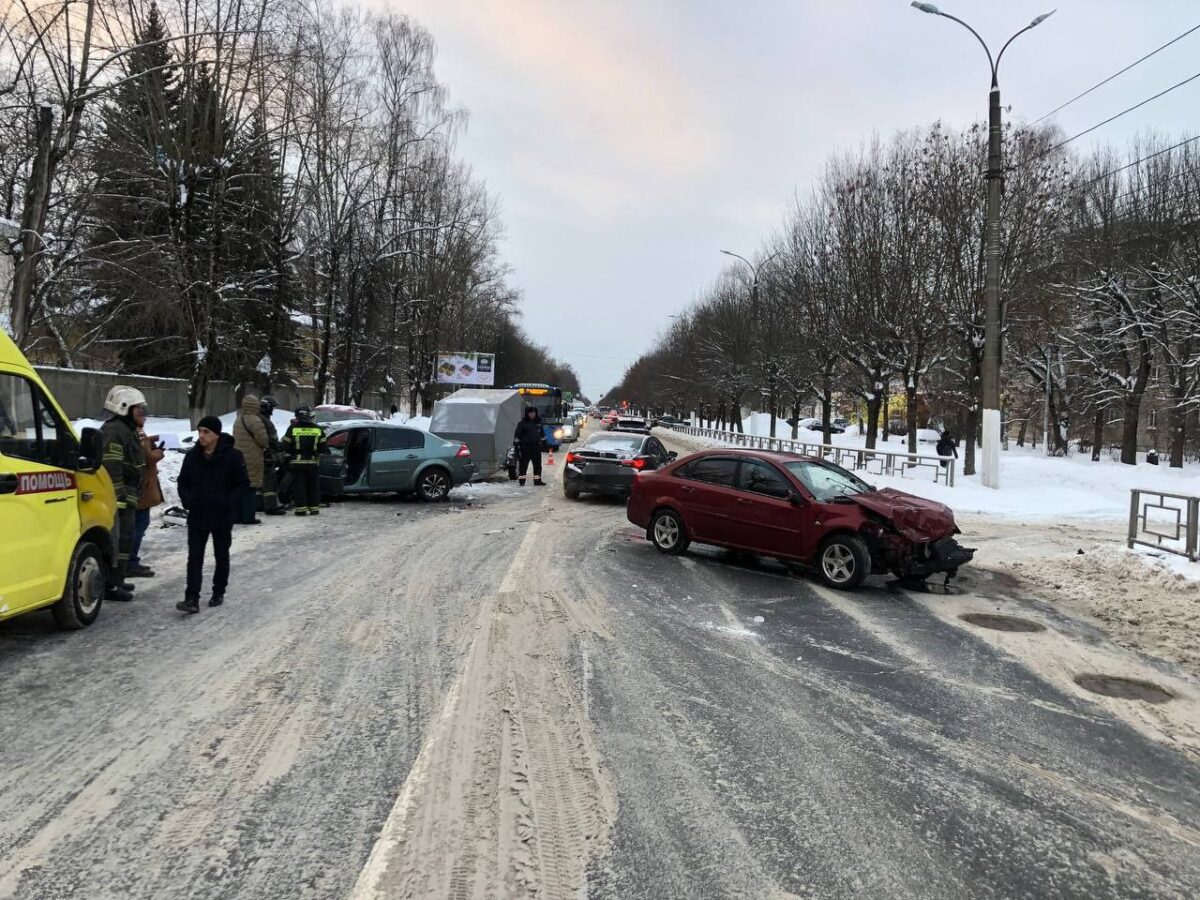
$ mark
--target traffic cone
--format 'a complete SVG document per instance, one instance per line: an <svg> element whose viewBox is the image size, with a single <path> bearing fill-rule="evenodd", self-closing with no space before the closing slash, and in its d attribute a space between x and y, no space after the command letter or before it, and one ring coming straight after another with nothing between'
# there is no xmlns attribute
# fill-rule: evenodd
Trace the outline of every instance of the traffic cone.
<svg viewBox="0 0 1200 900"><path fill-rule="evenodd" d="M552 466L556 465L553 452L553 448L549 448L549 455L548 459L546 463L547 466Z"/></svg>

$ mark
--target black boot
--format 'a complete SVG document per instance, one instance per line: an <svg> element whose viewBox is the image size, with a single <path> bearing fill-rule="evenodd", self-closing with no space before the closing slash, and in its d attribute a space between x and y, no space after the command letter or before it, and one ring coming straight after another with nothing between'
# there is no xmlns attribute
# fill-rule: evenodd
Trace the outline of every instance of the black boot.
<svg viewBox="0 0 1200 900"><path fill-rule="evenodd" d="M224 594L213 594L208 603L208 607L218 607L222 605L224 601Z"/></svg>
<svg viewBox="0 0 1200 900"><path fill-rule="evenodd" d="M128 602L133 600L133 593L120 585L114 585L109 587L106 593L106 599L111 602Z"/></svg>
<svg viewBox="0 0 1200 900"><path fill-rule="evenodd" d="M546 486L546 483L539 477L534 480L533 484L536 486Z"/></svg>
<svg viewBox="0 0 1200 900"><path fill-rule="evenodd" d="M188 597L176 604L176 609L184 613L191 614L196 614L200 612L198 598L192 597Z"/></svg>
<svg viewBox="0 0 1200 900"><path fill-rule="evenodd" d="M139 564L128 567L127 577L132 578L151 578L156 576L154 570L147 566Z"/></svg>

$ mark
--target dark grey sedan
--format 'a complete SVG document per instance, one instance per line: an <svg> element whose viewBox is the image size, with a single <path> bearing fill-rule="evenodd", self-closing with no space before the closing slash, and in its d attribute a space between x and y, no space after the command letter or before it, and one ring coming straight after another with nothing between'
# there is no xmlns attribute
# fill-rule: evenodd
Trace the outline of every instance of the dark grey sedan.
<svg viewBox="0 0 1200 900"><path fill-rule="evenodd" d="M649 435L633 433L601 432L591 436L583 443L566 454L562 478L565 497L576 500L583 493L593 493L621 497L628 497L634 480L640 471L653 470L665 465L676 457L675 452L668 452L658 439Z"/></svg>

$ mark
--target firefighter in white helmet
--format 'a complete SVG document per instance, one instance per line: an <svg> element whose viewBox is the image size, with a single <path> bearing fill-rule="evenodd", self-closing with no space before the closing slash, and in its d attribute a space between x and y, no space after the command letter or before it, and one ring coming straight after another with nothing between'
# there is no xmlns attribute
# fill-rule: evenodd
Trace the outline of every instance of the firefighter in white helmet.
<svg viewBox="0 0 1200 900"><path fill-rule="evenodd" d="M132 548L136 511L140 497L145 458L134 417L136 413L145 414L146 400L143 394L135 388L119 385L109 391L104 406L112 415L101 428L104 467L113 482L117 503L117 516L116 529L119 538L117 563L113 570L108 593L108 600L128 601L133 599L132 585L126 584L129 556Z"/></svg>

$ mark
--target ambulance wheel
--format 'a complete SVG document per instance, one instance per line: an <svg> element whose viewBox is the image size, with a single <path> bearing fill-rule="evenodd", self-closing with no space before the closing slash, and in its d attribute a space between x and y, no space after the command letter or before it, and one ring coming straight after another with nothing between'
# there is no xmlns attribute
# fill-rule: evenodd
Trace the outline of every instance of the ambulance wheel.
<svg viewBox="0 0 1200 900"><path fill-rule="evenodd" d="M98 616L106 588L107 578L106 568L101 551L96 545L89 542L81 542L75 549L70 563L62 597L50 609L59 628L73 630L80 629L92 624Z"/></svg>

